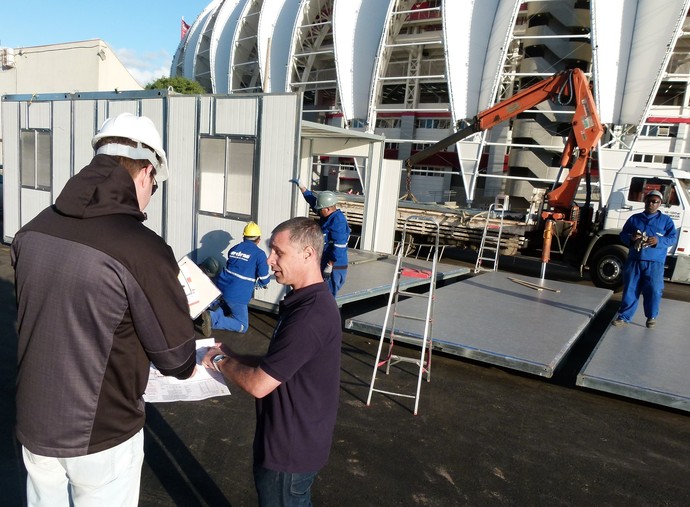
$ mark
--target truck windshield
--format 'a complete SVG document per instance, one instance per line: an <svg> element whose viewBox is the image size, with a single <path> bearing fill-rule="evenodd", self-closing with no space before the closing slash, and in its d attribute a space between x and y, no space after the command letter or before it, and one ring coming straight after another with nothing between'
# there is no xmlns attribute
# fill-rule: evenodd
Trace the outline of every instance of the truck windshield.
<svg viewBox="0 0 690 507"><path fill-rule="evenodd" d="M678 179L678 185L685 196L685 200L686 202L690 202L690 179Z"/></svg>

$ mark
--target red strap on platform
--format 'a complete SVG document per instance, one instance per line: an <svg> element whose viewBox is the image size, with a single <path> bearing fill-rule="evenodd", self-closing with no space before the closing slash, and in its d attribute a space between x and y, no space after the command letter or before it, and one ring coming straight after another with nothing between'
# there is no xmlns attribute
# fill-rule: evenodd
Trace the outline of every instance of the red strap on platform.
<svg viewBox="0 0 690 507"><path fill-rule="evenodd" d="M431 271L411 268L403 268L400 275L404 276L416 278L429 278L431 275Z"/></svg>

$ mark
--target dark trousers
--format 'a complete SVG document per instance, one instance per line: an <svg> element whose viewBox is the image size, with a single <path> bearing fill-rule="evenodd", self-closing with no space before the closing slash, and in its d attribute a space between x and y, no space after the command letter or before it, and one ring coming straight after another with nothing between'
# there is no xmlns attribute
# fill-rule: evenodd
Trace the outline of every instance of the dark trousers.
<svg viewBox="0 0 690 507"><path fill-rule="evenodd" d="M258 503L260 507L311 507L311 487L318 472L299 473L301 474L274 471L255 464L253 468L255 485L258 496Z"/></svg>

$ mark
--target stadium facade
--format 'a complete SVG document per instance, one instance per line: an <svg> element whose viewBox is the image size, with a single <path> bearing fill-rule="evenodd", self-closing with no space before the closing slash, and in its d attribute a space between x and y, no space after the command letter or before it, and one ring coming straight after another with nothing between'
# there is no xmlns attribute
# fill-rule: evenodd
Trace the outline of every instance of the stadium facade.
<svg viewBox="0 0 690 507"><path fill-rule="evenodd" d="M527 86L564 69L581 68L590 78L602 122L608 126L592 168L595 182L598 170L616 170L626 163L687 169L690 77L690 43L689 0L553 0L547 1L473 0L214 0L201 12L180 43L172 62L171 75L198 80L210 94L302 92L304 120L386 135L386 158L403 160L454 132L462 122ZM534 189L546 188L563 176L558 164L573 107L555 102L543 103L509 122L459 142L412 169L411 184L418 199L429 202L464 205L486 205L498 194L510 194L512 205L527 204ZM352 158L316 162L312 184L317 187L357 193L358 161Z"/></svg>

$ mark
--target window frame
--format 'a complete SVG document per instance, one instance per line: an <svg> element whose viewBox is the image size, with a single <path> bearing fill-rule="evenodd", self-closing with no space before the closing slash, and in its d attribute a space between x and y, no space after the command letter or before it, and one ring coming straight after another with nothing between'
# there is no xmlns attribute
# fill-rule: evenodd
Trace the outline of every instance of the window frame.
<svg viewBox="0 0 690 507"><path fill-rule="evenodd" d="M50 129L40 128L20 128L19 145L19 173L20 187L23 188L48 192L52 192L53 182L53 158L52 133ZM33 143L31 147L27 145L27 134L33 134ZM30 159L31 167L27 169L26 164ZM27 173L31 173L31 181L27 181L29 174ZM32 153L25 153L30 148ZM46 145L42 141L47 141L47 147L43 147Z"/></svg>
<svg viewBox="0 0 690 507"><path fill-rule="evenodd" d="M663 206L678 206L680 203L675 184L673 180L667 178L649 177L635 176L631 178L626 199L631 202L635 202L644 203L645 195L652 190L658 190L663 194L662 203Z"/></svg>
<svg viewBox="0 0 690 507"><path fill-rule="evenodd" d="M199 137L198 164L197 174L198 188L198 212L203 215L246 221L256 215L258 194L257 189L259 180L258 145L256 136L220 135L212 135L204 134ZM233 169L232 161L243 163L233 153L233 147L240 149L240 156L244 155L250 157L250 166L240 167L238 171ZM216 160L206 160L206 155L213 156L213 152L207 153L205 146L209 143L217 143L223 141L223 151L215 150ZM239 207L233 204L233 196L249 191L248 201ZM249 176L248 184L237 184L237 180L245 176ZM250 150L242 153L242 145L250 145ZM222 172L218 165L222 154ZM213 174L220 175L222 173L221 178L213 178ZM231 182L236 190L229 190ZM218 188L222 188L222 195L218 195ZM217 183L222 179L222 184ZM205 172L204 168L210 169Z"/></svg>

